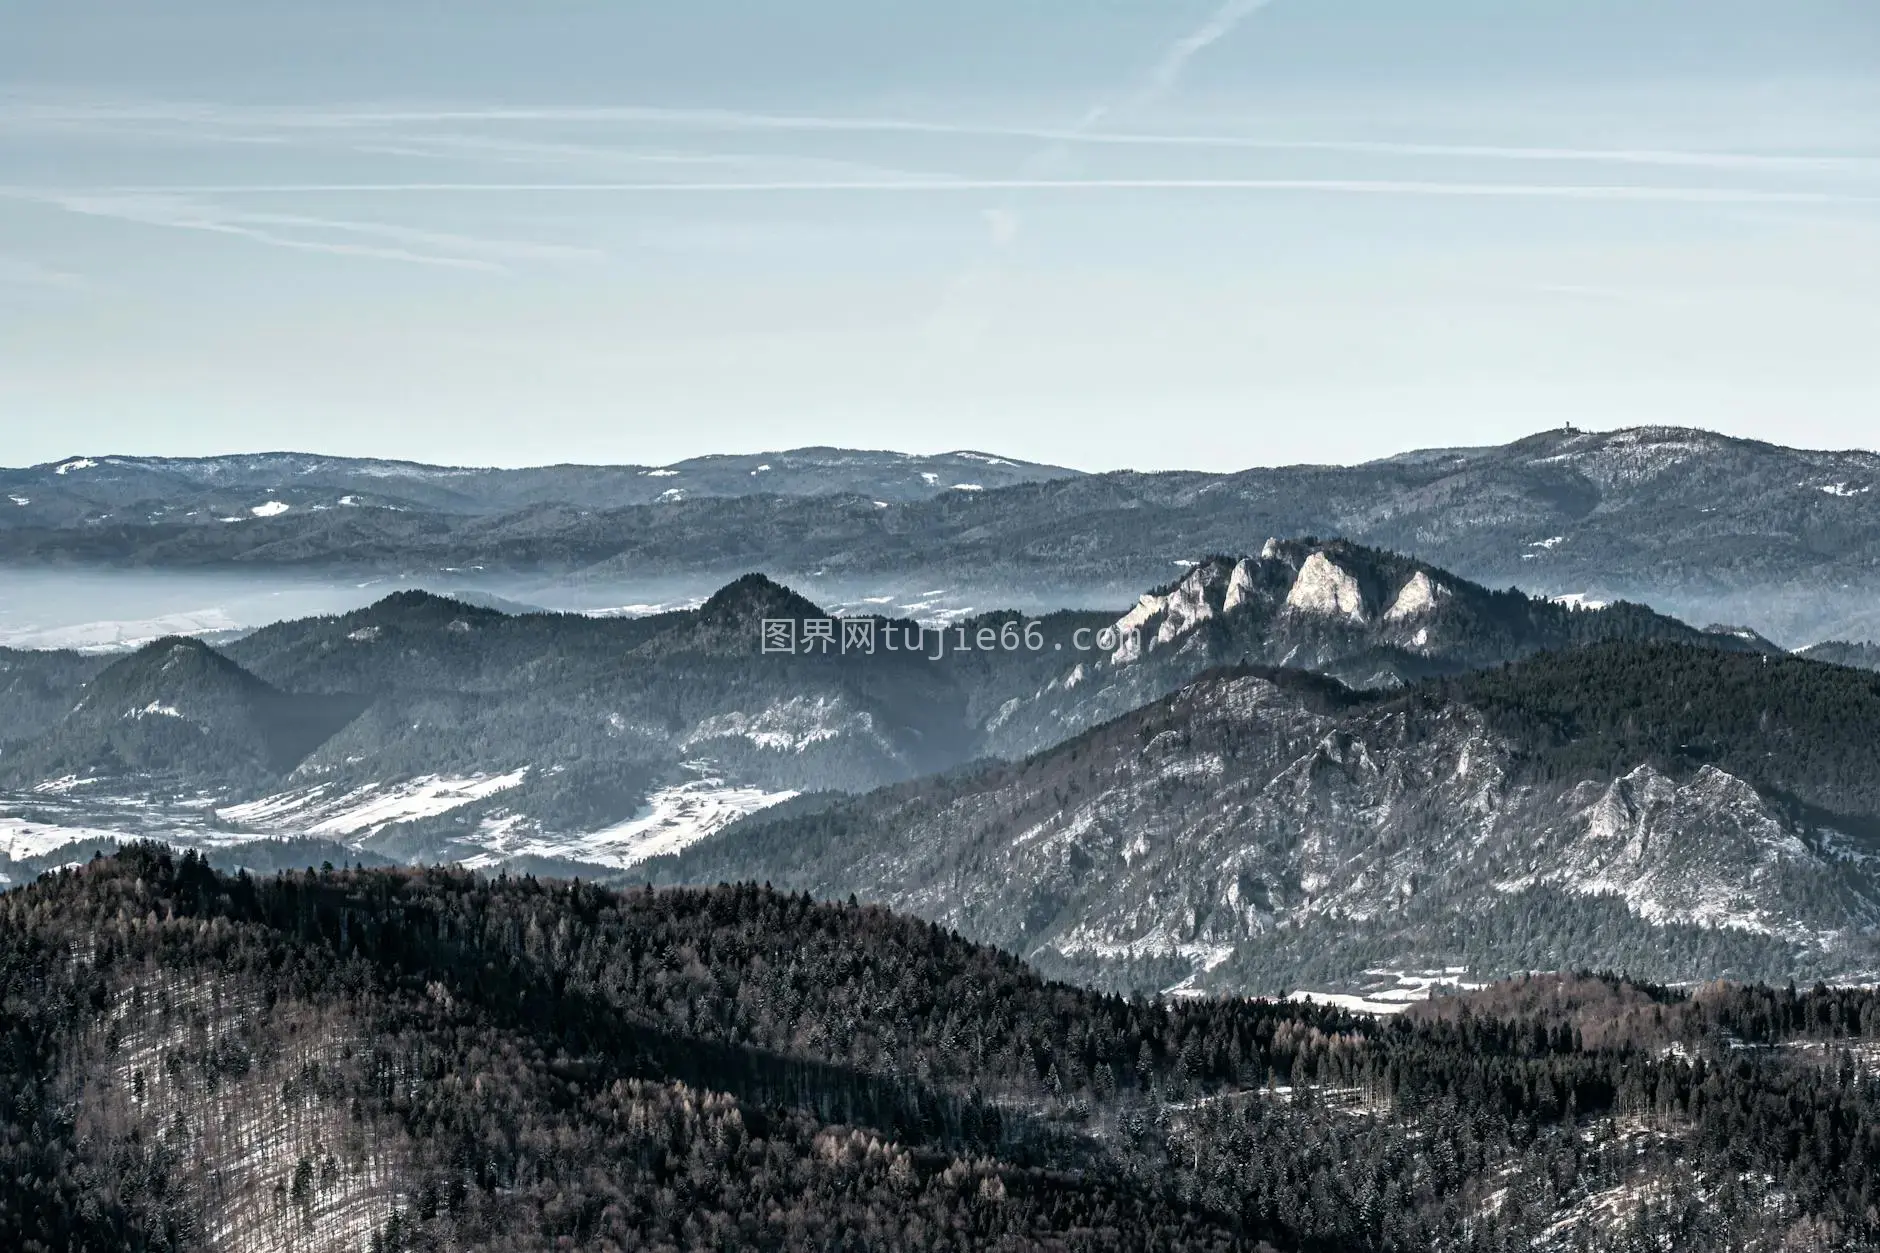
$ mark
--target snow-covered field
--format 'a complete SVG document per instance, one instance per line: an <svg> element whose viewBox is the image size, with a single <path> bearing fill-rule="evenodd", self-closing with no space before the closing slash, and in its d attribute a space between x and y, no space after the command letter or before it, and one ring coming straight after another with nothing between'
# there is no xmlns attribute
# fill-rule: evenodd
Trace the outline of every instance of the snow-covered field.
<svg viewBox="0 0 1880 1253"><path fill-rule="evenodd" d="M201 610L168 614L146 618L96 621L49 627L28 627L0 633L0 645L23 649L66 649L99 653L131 650L166 636L184 635L215 640L229 638L247 628L220 607Z"/></svg>
<svg viewBox="0 0 1880 1253"><path fill-rule="evenodd" d="M521 785L529 770L525 767L502 774L480 774L458 777L427 775L396 783L373 783L341 791L332 784L318 784L217 810L223 822L273 835L300 834L332 838L352 837L371 833L392 823L442 814Z"/></svg>
<svg viewBox="0 0 1880 1253"><path fill-rule="evenodd" d="M90 840L121 838L121 833L93 827L60 825L0 815L0 855L19 860L40 856L71 843Z"/></svg>
<svg viewBox="0 0 1880 1253"><path fill-rule="evenodd" d="M439 816L519 789L531 773L524 767L507 772L449 776L440 774L360 785L318 783L236 804L218 805L215 796L160 800L143 796L107 794L105 780L58 779L43 790L0 795L0 860L38 858L73 843L155 838L179 847L230 848L260 840L311 837L355 845L394 823ZM695 777L653 792L632 818L592 832L546 832L524 812L486 808L473 829L458 842L464 864L475 869L494 867L518 855L549 857L620 869L685 848L743 816L789 799L798 793L730 783L704 761L688 763Z"/></svg>
<svg viewBox="0 0 1880 1253"><path fill-rule="evenodd" d="M1295 990L1288 995L1288 1001L1334 1006L1351 1012L1387 1015L1399 1014L1414 1004L1429 1000L1435 988L1447 988L1457 992L1473 990L1486 985L1464 981L1465 969L1457 967L1436 971L1403 971L1382 969L1365 972L1365 979L1354 985L1354 990L1336 991Z"/></svg>
<svg viewBox="0 0 1880 1253"><path fill-rule="evenodd" d="M619 868L684 849L743 816L794 797L795 791L764 792L761 788L729 786L720 778L703 777L653 793L641 811L628 821L588 834L570 837L524 837L506 849L503 845L514 833L500 830L488 822L479 834L491 853L556 857Z"/></svg>

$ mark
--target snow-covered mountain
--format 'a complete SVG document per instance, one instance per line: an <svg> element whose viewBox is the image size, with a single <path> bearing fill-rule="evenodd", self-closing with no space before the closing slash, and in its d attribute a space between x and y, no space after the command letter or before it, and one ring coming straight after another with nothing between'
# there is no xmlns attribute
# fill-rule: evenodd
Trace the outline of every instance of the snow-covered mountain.
<svg viewBox="0 0 1880 1253"><path fill-rule="evenodd" d="M988 746L1001 757L1023 756L1171 692L1208 668L1253 663L1325 673L1357 688L1392 688L1423 678L1487 667L1542 652L1609 640L1659 639L1701 643L1726 650L1781 651L1757 637L1724 627L1701 631L1637 605L1622 602L1595 609L1480 586L1427 563L1342 541L1268 539L1256 556L1215 557L1196 563L1180 580L1143 595L1129 611L1091 637L1097 646L1035 693L1010 699L988 723Z"/></svg>
<svg viewBox="0 0 1880 1253"><path fill-rule="evenodd" d="M1273 991L1310 976L1346 978L1371 966L1513 970L1605 965L1665 979L1820 972L1852 978L1880 963L1869 933L1880 920L1880 748L1857 729L1880 721L1880 678L1849 669L1671 643L1611 643L1400 692L1359 694L1328 680L1275 669L1219 671L1160 701L1032 758L838 801L800 802L730 828L661 870L674 880L762 879L793 889L887 901L1070 974L1141 985L1188 975L1208 986Z"/></svg>
<svg viewBox="0 0 1880 1253"><path fill-rule="evenodd" d="M765 652L763 624L825 622L825 610L761 575L734 580L699 608L628 619L506 612L410 591L351 613L276 624L214 650L198 641L166 639L110 664L69 654L9 654L5 673L23 713L0 752L0 801L14 880L139 833L211 848L301 839L303 855L611 874L692 849L723 873L882 896L1081 975L1159 978L1191 960L1251 987L1294 969L1314 926L1337 926L1315 959L1350 953L1351 930L1387 926L1387 908L1445 901L1597 900L1633 923L1726 928L1783 947L1859 925L1866 887L1827 914L1829 871L1864 848L1865 794L1683 750L1716 737L1701 723L1670 744L1628 741L1601 758L1560 757L1575 715L1536 703L1535 693L1448 692L1525 658L1520 674L1602 647L1651 645L1760 666L1774 651L1734 630L1700 631L1636 605L1591 610L1484 588L1426 563L1340 541L1269 540L1256 555L1204 559L1121 614L986 615L934 633L902 620L854 617L899 649ZM739 819L823 808L828 793L910 787L908 804L864 801L864 830L817 863L818 838L793 828L753 862L711 849L744 847ZM1779 674L1831 677L1806 709L1755 708L1813 734L1862 672L1784 659ZM1460 951L1439 917L1396 946L1441 966ZM1641 679L1618 670L1553 682L1630 691ZM1695 833L1715 844L1702 858L1655 862ZM1289 955L1253 962L1245 945L1275 934ZM1866 765L1811 758L1811 768L1861 781ZM992 789L961 808L933 801L960 786ZM1259 832L1258 875L1243 876L1250 830ZM1262 667L1225 682L1202 677L1223 667ZM883 833L897 833L879 863L868 850ZM948 775L989 757L1014 765Z"/></svg>
<svg viewBox="0 0 1880 1253"><path fill-rule="evenodd" d="M1634 605L1589 612L1481 588L1434 567L1340 542L1270 541L1258 557L1203 560L1177 583L1145 595L1125 614L1060 613L1029 622L1007 612L963 620L941 631L879 616L846 617L880 642L867 653L832 644L782 655L764 651L763 623L830 622L825 610L760 575L737 579L696 609L626 619L499 611L421 592L401 592L356 612L276 624L214 649L194 640L163 639L111 664L67 653L8 653L5 688L20 707L0 758L0 781L25 790L74 779L58 804L79 809L41 827L85 830L123 820L127 795L185 797L198 815L217 814L205 839L241 834L338 839L407 861L539 858L616 869L684 846L746 813L808 790L869 790L988 756L1024 757L1172 691L1212 666L1277 662L1382 687L1606 638L1701 640L1724 650L1749 647L1732 634L1708 635ZM188 818L158 804L148 823L167 834ZM81 812L91 796L106 814Z"/></svg>

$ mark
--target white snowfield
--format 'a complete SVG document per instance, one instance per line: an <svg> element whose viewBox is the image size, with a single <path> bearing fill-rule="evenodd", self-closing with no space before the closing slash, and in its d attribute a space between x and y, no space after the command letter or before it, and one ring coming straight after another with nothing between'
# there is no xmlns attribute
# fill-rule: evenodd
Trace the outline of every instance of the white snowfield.
<svg viewBox="0 0 1880 1253"><path fill-rule="evenodd" d="M70 649L90 653L127 651L167 636L202 636L242 630L244 625L219 608L214 608L140 619L95 621L54 627L24 626L14 630L0 630L0 645L23 649Z"/></svg>
<svg viewBox="0 0 1880 1253"><path fill-rule="evenodd" d="M794 798L796 791L768 792L760 788L729 786L721 778L703 777L653 793L639 813L627 821L589 834L569 837L530 837L503 848L510 833L489 822L479 834L495 853L563 858L622 869L657 856L679 852L748 814Z"/></svg>
<svg viewBox="0 0 1880 1253"><path fill-rule="evenodd" d="M461 775L430 774L409 779L358 784L319 782L236 804L219 805L213 793L155 802L143 796L98 792L85 785L109 782L72 777L47 781L28 793L0 795L0 806L19 805L11 814L0 808L0 862L41 857L74 843L155 838L182 848L232 848L262 840L309 837L356 845L397 822L433 817L500 797L525 783L534 767ZM513 857L534 854L618 869L683 849L746 815L793 798L797 792L727 782L712 762L700 759L685 764L693 777L651 793L632 817L596 831L546 831L526 811L488 808L457 842L460 862L472 869L494 867Z"/></svg>
<svg viewBox="0 0 1880 1253"><path fill-rule="evenodd" d="M0 816L0 854L16 860L40 856L71 843L99 839L124 839L122 832L85 827L76 827L44 823L17 817Z"/></svg>
<svg viewBox="0 0 1880 1253"><path fill-rule="evenodd" d="M176 707L153 700L145 706L129 709L124 713L123 718L140 720L146 717L159 716L181 719L185 717Z"/></svg>
<svg viewBox="0 0 1880 1253"><path fill-rule="evenodd" d="M342 791L329 784L318 784L218 810L218 817L226 822L257 829L270 835L295 834L329 837L349 837L369 834L395 822L439 815L521 785L530 768L523 767L507 773L460 776L427 775L396 783L374 783Z"/></svg>
<svg viewBox="0 0 1880 1253"><path fill-rule="evenodd" d="M1405 971L1382 969L1365 971L1369 984L1354 992L1296 990L1288 994L1287 1001L1331 1006L1352 1012L1386 1016L1398 1014L1413 1005L1430 999L1434 988L1445 987L1459 991L1475 990L1486 985L1464 981L1465 969L1457 967L1436 971Z"/></svg>

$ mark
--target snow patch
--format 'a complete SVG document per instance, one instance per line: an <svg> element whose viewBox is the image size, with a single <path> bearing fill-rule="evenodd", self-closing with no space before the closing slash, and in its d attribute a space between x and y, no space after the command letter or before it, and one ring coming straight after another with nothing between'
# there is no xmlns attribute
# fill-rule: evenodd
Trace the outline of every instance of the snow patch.
<svg viewBox="0 0 1880 1253"><path fill-rule="evenodd" d="M123 717L129 719L140 719L152 716L160 716L181 719L185 716L175 707L154 700L145 706L127 710Z"/></svg>
<svg viewBox="0 0 1880 1253"><path fill-rule="evenodd" d="M0 632L0 645L30 649L69 649L89 653L105 653L130 650L167 636L201 636L243 630L242 625L220 608L213 608L144 619L81 623L51 628Z"/></svg>
<svg viewBox="0 0 1880 1253"><path fill-rule="evenodd" d="M43 781L33 786L32 791L37 794L56 795L65 795L83 786L98 781L97 777L85 778L72 773L55 779Z"/></svg>
<svg viewBox="0 0 1880 1253"><path fill-rule="evenodd" d="M93 468L99 464L93 459L81 457L67 461L55 467L55 474L63 476L72 471Z"/></svg>
<svg viewBox="0 0 1880 1253"><path fill-rule="evenodd" d="M744 816L795 797L796 791L767 791L761 788L730 786L721 778L706 776L652 793L639 813L627 821L592 833L562 839L530 840L508 848L493 848L510 856L531 855L569 859L623 869L650 858L679 852Z"/></svg>
<svg viewBox="0 0 1880 1253"><path fill-rule="evenodd" d="M508 773L461 776L426 775L399 782L366 784L332 797L330 784L320 784L217 810L217 816L224 821L256 826L274 833L337 836L367 835L391 823L439 815L521 785L530 768L524 766Z"/></svg>
<svg viewBox="0 0 1880 1253"><path fill-rule="evenodd" d="M40 856L75 842L105 839L122 841L125 837L118 832L90 827L72 827L33 821L16 817L0 816L0 854L18 860Z"/></svg>
<svg viewBox="0 0 1880 1253"><path fill-rule="evenodd" d="M733 738L746 740L758 747L775 751L800 753L815 744L849 733L865 734L873 730L873 717L867 712L846 713L840 701L825 696L809 697L797 696L754 714L735 710L701 719L684 742L687 748L709 740Z"/></svg>
<svg viewBox="0 0 1880 1253"><path fill-rule="evenodd" d="M251 507L249 511L253 516L262 518L278 516L289 511L291 506L287 503L276 500L270 500L260 505Z"/></svg>
<svg viewBox="0 0 1880 1253"><path fill-rule="evenodd" d="M1400 1013L1408 1008L1408 1003L1374 1001L1364 996L1342 993L1294 991L1285 998L1290 1002L1328 1006L1352 1012L1386 1016Z"/></svg>

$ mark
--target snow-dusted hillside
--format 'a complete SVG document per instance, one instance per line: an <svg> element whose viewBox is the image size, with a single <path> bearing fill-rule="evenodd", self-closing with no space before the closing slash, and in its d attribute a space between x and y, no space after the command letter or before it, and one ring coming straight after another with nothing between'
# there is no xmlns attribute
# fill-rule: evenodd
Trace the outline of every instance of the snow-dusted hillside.
<svg viewBox="0 0 1880 1253"><path fill-rule="evenodd" d="M1025 762L961 778L891 788L822 814L743 823L662 869L677 879L749 878L886 901L1057 968L1089 975L1142 967L1151 982L1188 967L1196 985L1264 989L1301 977L1400 962L1478 961L1489 970L1602 964L1697 978L1764 961L1772 973L1805 969L1857 975L1880 964L1866 933L1880 921L1880 852L1871 835L1880 787L1880 761L1870 747L1846 747L1825 708L1880 710L1880 683L1852 671L1660 646L1615 646L1517 667L1508 683L1537 691L1513 704L1494 677L1396 697L1364 696L1282 671L1225 672ZM1762 752L1755 735L1693 747L1678 718L1700 721L1676 677L1640 698L1631 719L1664 729L1640 736L1623 719L1607 732L1581 712L1562 738L1544 695L1637 664L1669 673L1696 657L1692 676L1712 671L1723 676L1703 681L1732 701L1755 701L1788 755Z"/></svg>

